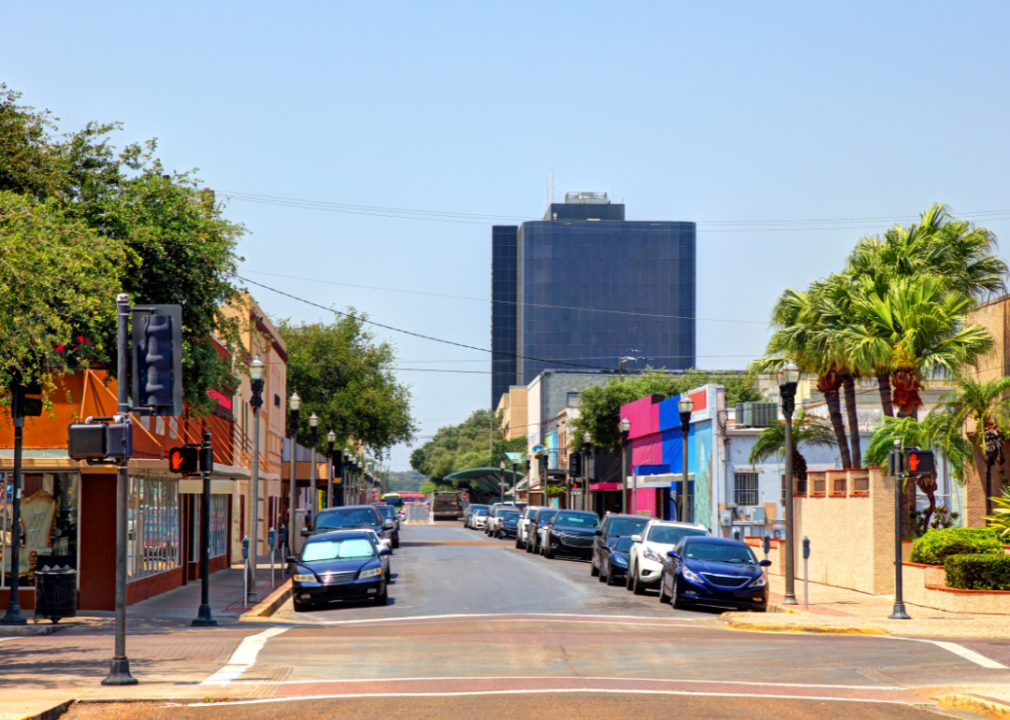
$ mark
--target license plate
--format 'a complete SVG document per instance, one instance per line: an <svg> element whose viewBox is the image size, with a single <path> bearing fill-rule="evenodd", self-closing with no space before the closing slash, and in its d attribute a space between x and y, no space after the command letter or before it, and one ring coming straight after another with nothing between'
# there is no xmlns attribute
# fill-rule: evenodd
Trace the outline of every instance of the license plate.
<svg viewBox="0 0 1010 720"><path fill-rule="evenodd" d="M310 599L312 595L308 594L302 594L301 597L301 599L305 600L306 599Z"/></svg>
<svg viewBox="0 0 1010 720"><path fill-rule="evenodd" d="M373 589L368 589L367 593L368 592L370 594L376 593L377 591L377 589L371 588Z"/></svg>

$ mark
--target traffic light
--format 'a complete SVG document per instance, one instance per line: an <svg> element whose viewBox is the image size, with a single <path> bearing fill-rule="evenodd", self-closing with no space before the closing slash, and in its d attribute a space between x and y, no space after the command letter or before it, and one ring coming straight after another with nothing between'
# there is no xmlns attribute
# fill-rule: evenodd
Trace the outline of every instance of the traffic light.
<svg viewBox="0 0 1010 720"><path fill-rule="evenodd" d="M169 452L169 470L174 473L189 475L194 475L198 473L200 469L200 446L182 446L173 448Z"/></svg>
<svg viewBox="0 0 1010 720"><path fill-rule="evenodd" d="M907 449L906 462L906 467L907 473L911 476L918 476L931 475L935 473L935 460L933 452L915 447Z"/></svg>
<svg viewBox="0 0 1010 720"><path fill-rule="evenodd" d="M150 414L160 416L178 416L182 414L182 328L181 305L154 305L135 308L133 322L133 396L135 408L147 408Z"/></svg>
<svg viewBox="0 0 1010 720"><path fill-rule="evenodd" d="M582 457L581 453L573 453L575 452L569 454L569 470L572 475L582 476Z"/></svg>
<svg viewBox="0 0 1010 720"><path fill-rule="evenodd" d="M20 376L16 375L10 383L12 416L16 419L27 417L37 417L42 415L43 405L41 398L31 396L43 394L40 382L34 380L26 384L21 381Z"/></svg>

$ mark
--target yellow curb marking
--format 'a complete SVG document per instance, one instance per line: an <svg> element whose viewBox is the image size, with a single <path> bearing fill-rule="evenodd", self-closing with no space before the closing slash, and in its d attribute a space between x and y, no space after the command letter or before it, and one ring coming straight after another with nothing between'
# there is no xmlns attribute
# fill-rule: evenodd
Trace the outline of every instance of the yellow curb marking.
<svg viewBox="0 0 1010 720"><path fill-rule="evenodd" d="M1000 703L968 695L954 694L947 694L938 699L937 704L941 708L975 713L996 720L1010 720L1010 705Z"/></svg>
<svg viewBox="0 0 1010 720"><path fill-rule="evenodd" d="M890 635L886 631L871 627L862 627L818 625L797 625L778 623L756 623L734 620L721 620L728 628L736 630L758 632L797 633L851 635Z"/></svg>

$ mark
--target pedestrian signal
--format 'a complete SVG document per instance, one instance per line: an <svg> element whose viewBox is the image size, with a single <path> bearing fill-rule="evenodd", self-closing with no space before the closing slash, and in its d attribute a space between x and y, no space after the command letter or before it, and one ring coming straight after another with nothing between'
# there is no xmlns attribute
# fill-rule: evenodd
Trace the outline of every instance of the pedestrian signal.
<svg viewBox="0 0 1010 720"><path fill-rule="evenodd" d="M909 475L914 476L922 476L935 474L935 459L932 451L924 450L917 448L908 448L907 453L906 468Z"/></svg>
<svg viewBox="0 0 1010 720"><path fill-rule="evenodd" d="M197 446L184 446L173 448L169 452L169 470L174 473L188 475L198 474L199 468L199 452L200 448Z"/></svg>

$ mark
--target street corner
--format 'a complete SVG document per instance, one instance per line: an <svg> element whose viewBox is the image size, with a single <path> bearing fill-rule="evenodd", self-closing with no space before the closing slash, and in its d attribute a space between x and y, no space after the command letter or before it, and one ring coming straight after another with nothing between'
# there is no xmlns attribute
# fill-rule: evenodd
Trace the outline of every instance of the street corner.
<svg viewBox="0 0 1010 720"><path fill-rule="evenodd" d="M289 602L292 595L292 583L290 579L274 590L265 598L255 606L249 609L240 616L239 620L243 622L249 621L254 622L266 620L270 620L285 604Z"/></svg>
<svg viewBox="0 0 1010 720"><path fill-rule="evenodd" d="M763 615L752 613L726 612L719 616L718 621L728 629L753 632L819 634L844 635L864 635L885 636L890 634L881 628L871 626L832 624L813 621L813 616L789 613L789 618L797 622L788 622L786 618L769 619Z"/></svg>
<svg viewBox="0 0 1010 720"><path fill-rule="evenodd" d="M1007 702L979 695L954 693L943 695L937 699L937 706L944 709L972 713L979 716L999 720L1010 720L1010 706Z"/></svg>

